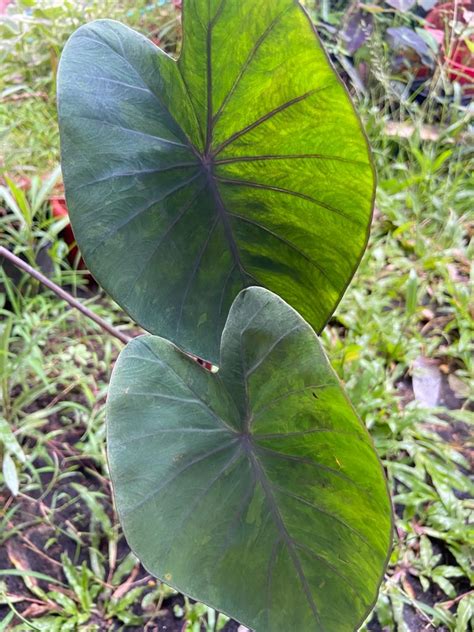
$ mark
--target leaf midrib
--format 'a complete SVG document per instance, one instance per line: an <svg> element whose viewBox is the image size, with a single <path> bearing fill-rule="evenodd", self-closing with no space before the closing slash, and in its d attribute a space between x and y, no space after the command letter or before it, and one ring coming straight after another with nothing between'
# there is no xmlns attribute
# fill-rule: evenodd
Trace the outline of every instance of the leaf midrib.
<svg viewBox="0 0 474 632"><path fill-rule="evenodd" d="M299 557L296 550L296 546L286 527L276 501L271 484L263 467L258 458L250 448L248 453L253 469L256 481L259 483L263 491L281 539L283 540L296 571L309 605L314 616L321 628L322 632L325 630L320 617L319 611L316 605ZM271 556L270 561L273 561Z"/></svg>
<svg viewBox="0 0 474 632"><path fill-rule="evenodd" d="M226 0L221 1L212 19L210 18L211 2L208 0L208 23L206 37L206 96L207 100L206 125L206 143L204 153L201 157L203 169L207 173L210 191L214 199L217 214L222 223L223 227L234 261L240 272L243 287L247 287L249 277L243 264L240 252L230 221L232 214L227 208L220 193L218 185L218 178L214 171L214 162L217 155L226 147L243 135L254 129L279 113L320 91L326 89L328 85L313 89L281 104L233 134L218 147L213 149L213 134L215 126L227 103L232 97L238 83L250 64L263 41L273 28L287 11L289 7L277 16L257 40L241 70L214 117L213 108L213 77L212 54L212 36L213 28L222 13ZM304 257L313 263L321 274L327 278L322 268L306 255ZM301 252L294 244L288 244L294 249ZM209 239L207 239L203 247L203 252L207 246ZM185 295L181 304L181 311L186 299Z"/></svg>
<svg viewBox="0 0 474 632"><path fill-rule="evenodd" d="M300 197L341 216L348 221L355 221L340 210L302 193L260 183L226 178L216 173L218 166L234 162L311 158L323 160L335 160L358 163L343 157L320 154L301 154L249 156L219 157L220 153L231 144L278 114L308 98L331 87L333 82L315 87L285 101L231 134L223 141L217 143L214 138L216 126L227 106L235 96L237 87L251 65L264 41L291 7L287 8L273 18L253 44L244 62L219 106L216 112L213 111L213 58L218 53L213 44L213 29L220 19L227 0L221 0L212 16L211 11L212 3L208 0L208 15L205 47L207 55L206 64L206 130L202 129L203 117L199 118L181 67L180 60L172 60L177 71L177 79L181 79L190 109L191 120L197 126L196 131L205 142L198 147L172 113L172 107L162 93L158 93L150 86L140 70L126 55L123 49L119 51L114 43L104 41L96 34L92 37L80 35L97 45L107 47L111 53L121 58L133 73L135 83L128 84L104 76L107 81L116 81L131 89L141 90L150 94L172 122L172 129L178 128L184 144L168 139L159 138L153 134L147 135L157 141L189 149L197 159L198 172L214 203L216 218L194 264L181 303L177 330L182 319L184 307L202 258L207 249L217 221L221 223L231 254L232 264L221 291L219 302L219 312L221 313L228 289L228 284L234 272L241 277L241 288L263 283L245 268L249 263L244 264L239 242L235 233L235 221L251 223L289 247L297 254L314 266L319 275L332 285L330 278L322 266L301 248L265 226L247 218L232 213L227 207L220 189L221 184L248 186ZM145 134L137 130L125 130L129 134ZM150 259L157 253L158 245L153 250ZM181 186L185 187L191 182L185 181ZM186 163L182 165L192 167L193 163ZM100 121L109 125L111 121ZM170 230L176 223L171 222Z"/></svg>
<svg viewBox="0 0 474 632"><path fill-rule="evenodd" d="M213 111L213 84L212 39L213 28L223 11L226 0L221 1L213 17L210 16L211 3L208 1L209 19L206 37L207 108L206 117L207 124L205 148L203 154L194 146L163 100L146 82L137 68L121 53L110 44L96 37L81 36L100 46L105 46L127 64L142 85L130 85L130 87L146 91L155 98L161 107L181 130L187 141L187 146L201 162L202 168L201 172L207 182L210 194L214 201L217 216L223 227L233 260L233 266L238 268L242 281L242 287L246 287L259 281L250 273L246 271L231 222L232 213L228 210L220 192L218 183L219 178L213 170L218 164L217 156L223 149L242 136L289 107L328 87L324 86L314 89L286 101L234 133L216 148L212 147L215 126L228 102L232 99L235 89L266 37L288 9L277 15L257 40L244 65L215 115ZM328 280L327 275L321 267L295 245L277 237L302 255L317 268L318 272ZM196 123L199 121L178 61L176 66L183 83ZM163 142L179 145L167 139L159 139L154 135L148 135ZM209 242L208 237L200 252L202 256ZM182 301L181 308L182 313L186 299L187 292ZM142 133L135 130L126 130L130 133ZM195 275L190 276L190 285ZM200 257L196 264L199 267ZM198 124L198 131L202 131ZM222 295L221 302L225 299Z"/></svg>
<svg viewBox="0 0 474 632"><path fill-rule="evenodd" d="M268 562L268 574L272 573L278 554L279 546L283 544L297 576L309 606L321 632L325 632L325 627L313 595L314 590L305 574L300 552L305 552L328 568L328 572L337 576L354 592L349 579L334 566L331 562L308 546L291 535L286 524L277 500L279 494L288 495L337 521L361 540L364 545L371 546L363 534L339 517L313 503L309 500L280 487L271 480L261 459L267 451L273 456L279 456L306 464L310 460L300 456L277 453L272 450L269 451L256 443L261 436L252 434L249 427L243 418L238 430L232 428L210 408L208 403L203 401L191 385L166 362L160 359L148 344L142 339L141 344L153 357L147 359L165 365L174 373L194 397L185 397L186 402L203 405L209 410L217 426L215 430L229 435L221 444L197 453L144 498L133 508L136 510L148 502L192 467L226 450L231 450L230 457L213 476L193 504L193 511L205 495L241 456L246 457L253 473L254 489L257 484L262 490L268 510L277 533ZM264 302L253 314L240 332L240 338L262 310L267 306L268 302ZM311 459L312 464L339 475L340 473ZM247 387L248 372L243 362L242 380ZM291 328L283 335L278 338L277 342L298 328ZM174 432L180 429L164 428L163 432ZM158 394L161 397L178 397ZM209 432L212 428L207 428L204 432ZM161 434L158 429L156 435ZM194 432L190 427L189 432ZM242 339L240 345L242 350Z"/></svg>

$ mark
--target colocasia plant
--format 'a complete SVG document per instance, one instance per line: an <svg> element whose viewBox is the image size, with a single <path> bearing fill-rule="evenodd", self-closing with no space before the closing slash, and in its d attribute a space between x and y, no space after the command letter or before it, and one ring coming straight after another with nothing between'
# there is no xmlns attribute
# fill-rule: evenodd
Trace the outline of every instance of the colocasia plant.
<svg viewBox="0 0 474 632"><path fill-rule="evenodd" d="M366 245L373 204L374 174L366 138L348 95L325 54L307 14L295 0L185 0L183 11L183 47L176 61L144 37L117 22L101 20L82 27L69 39L60 61L58 91L63 175L73 228L88 267L104 288L149 334L134 339L121 353L113 373L107 405L108 455L117 509L127 541L149 572L180 591L227 614L258 632L297 631L345 632L359 627L374 604L391 543L391 509L383 472L369 436L329 364L317 335L334 311L356 269ZM216 365L212 372L194 362L196 355Z"/></svg>

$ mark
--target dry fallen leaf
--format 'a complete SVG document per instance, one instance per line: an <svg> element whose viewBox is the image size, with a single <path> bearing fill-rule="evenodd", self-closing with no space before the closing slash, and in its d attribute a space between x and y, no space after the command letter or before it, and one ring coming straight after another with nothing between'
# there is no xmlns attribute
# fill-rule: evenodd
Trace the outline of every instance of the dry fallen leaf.
<svg viewBox="0 0 474 632"><path fill-rule="evenodd" d="M15 540L9 540L6 545L7 554L13 566L18 570L26 572L33 570L30 567L27 557ZM26 574L22 576L22 578L25 584L30 591L34 593L38 587L38 580L35 578Z"/></svg>
<svg viewBox="0 0 474 632"><path fill-rule="evenodd" d="M431 408L437 406L439 402L441 387L441 373L437 361L432 359L420 356L413 362L412 381L415 399L424 405Z"/></svg>
<svg viewBox="0 0 474 632"><path fill-rule="evenodd" d="M47 601L41 604L33 603L24 610L21 614L26 618L32 618L42 616L43 614L47 614L53 611L59 611L62 609L52 602Z"/></svg>

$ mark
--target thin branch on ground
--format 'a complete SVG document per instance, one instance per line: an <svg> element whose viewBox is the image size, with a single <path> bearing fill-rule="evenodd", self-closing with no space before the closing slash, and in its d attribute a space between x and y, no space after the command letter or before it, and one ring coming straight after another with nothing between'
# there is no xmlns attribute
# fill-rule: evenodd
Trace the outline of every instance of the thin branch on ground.
<svg viewBox="0 0 474 632"><path fill-rule="evenodd" d="M70 305L79 311L106 331L124 343L127 344L132 338L119 330L103 319L88 308L70 294L23 260L4 247L0 245L0 259L3 257L41 283Z"/></svg>

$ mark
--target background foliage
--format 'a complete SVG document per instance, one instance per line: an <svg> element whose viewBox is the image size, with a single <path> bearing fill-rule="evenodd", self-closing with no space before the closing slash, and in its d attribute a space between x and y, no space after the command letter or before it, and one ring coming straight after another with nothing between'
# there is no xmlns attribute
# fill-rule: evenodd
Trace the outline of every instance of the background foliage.
<svg viewBox="0 0 474 632"><path fill-rule="evenodd" d="M430 43L431 74L420 82L418 58L404 48L402 55L390 45L387 29L405 27L422 37L423 3L399 10L397 2L376 2L364 11L373 31L367 41L351 55L343 35L356 4L308 0L306 5L358 103L377 161L379 187L369 248L354 281L323 335L323 342L355 406L369 428L388 474L396 511L396 543L375 613L364 629L409 631L434 630L460 632L470 628L472 612L472 486L469 476L472 467L473 375L472 232L472 137L469 90L452 81L439 50ZM0 363L2 468L0 528L0 630L190 629L238 629L201 604L193 604L147 576L129 552L118 529L111 502L104 446L103 404L112 364L121 345L33 283L3 266L0 279ZM0 242L43 269L57 282L68 287L97 312L131 334L136 332L121 311L91 283L85 271L71 267L63 231L65 220L51 218L49 199L59 181L55 94L55 72L60 51L70 32L84 21L105 16L119 19L153 38L172 53L179 49L180 25L179 3L27 1L12 3L0 20Z"/></svg>

